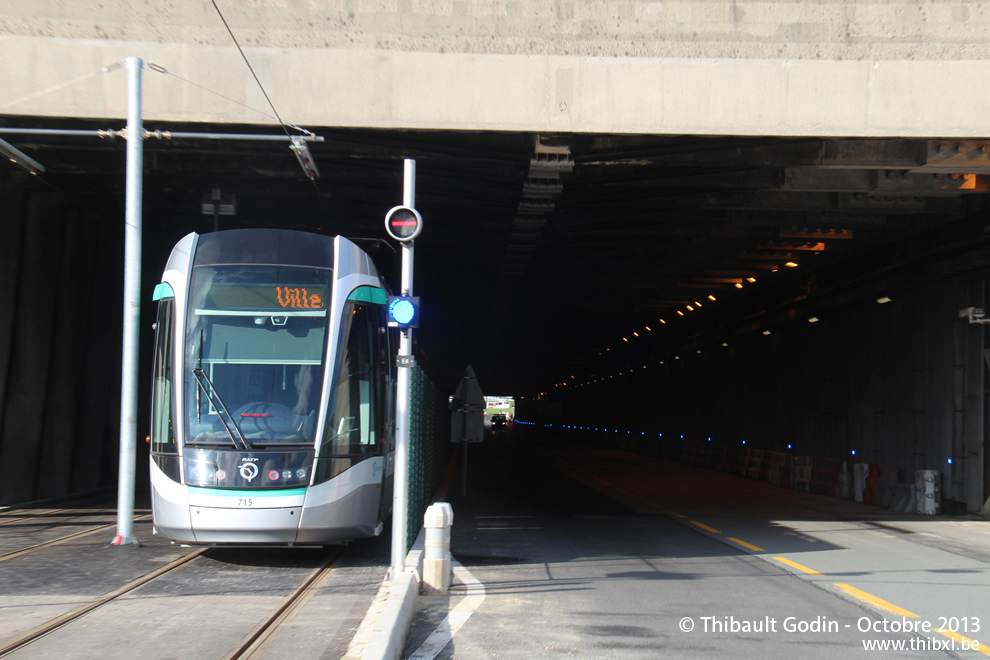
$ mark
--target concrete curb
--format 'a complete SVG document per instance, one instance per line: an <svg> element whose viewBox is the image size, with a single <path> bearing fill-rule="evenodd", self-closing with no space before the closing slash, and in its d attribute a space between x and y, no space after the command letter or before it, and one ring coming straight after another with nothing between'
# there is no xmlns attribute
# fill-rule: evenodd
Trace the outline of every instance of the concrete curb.
<svg viewBox="0 0 990 660"><path fill-rule="evenodd" d="M388 595L382 611L374 625L369 642L361 657L365 660L399 660L404 646L405 638L415 612L415 604L419 594L422 577L423 551L425 540L425 530L421 530L405 561L405 572L384 583L383 588L388 588Z"/></svg>

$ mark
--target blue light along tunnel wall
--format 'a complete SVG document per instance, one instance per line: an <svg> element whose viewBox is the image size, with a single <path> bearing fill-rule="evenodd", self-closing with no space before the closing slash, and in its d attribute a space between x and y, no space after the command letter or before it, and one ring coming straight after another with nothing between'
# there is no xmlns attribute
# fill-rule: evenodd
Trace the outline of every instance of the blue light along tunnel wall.
<svg viewBox="0 0 990 660"><path fill-rule="evenodd" d="M735 472L747 449L818 457L817 466L864 463L893 468L900 483L913 483L916 470L937 470L946 512L979 511L987 500L989 460L985 448L987 404L987 329L958 316L961 308L985 306L986 276L980 271L936 279L899 292L887 304L878 304L875 295L821 312L819 322L809 323L806 315L772 326L768 335L757 329L704 345L642 365L626 365L589 386L569 391L564 400L563 424L578 427L573 438L653 455L695 462L700 455L706 465Z"/></svg>

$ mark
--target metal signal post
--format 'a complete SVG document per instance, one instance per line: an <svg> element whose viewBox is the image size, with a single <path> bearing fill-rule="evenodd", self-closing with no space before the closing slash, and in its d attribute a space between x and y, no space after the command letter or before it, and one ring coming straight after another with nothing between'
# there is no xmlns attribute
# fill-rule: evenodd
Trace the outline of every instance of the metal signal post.
<svg viewBox="0 0 990 660"><path fill-rule="evenodd" d="M405 568L408 505L410 405L411 397L411 371L415 363L412 354L412 321L419 313L414 313L413 317L402 323L395 321L400 328L396 401L396 437L392 529L392 579L396 578ZM390 235L400 241L402 246L401 295L403 299L413 300L413 271L414 255L413 240L422 228L422 221L415 209L415 160L405 159L404 165L403 206L394 208L386 217L386 228Z"/></svg>

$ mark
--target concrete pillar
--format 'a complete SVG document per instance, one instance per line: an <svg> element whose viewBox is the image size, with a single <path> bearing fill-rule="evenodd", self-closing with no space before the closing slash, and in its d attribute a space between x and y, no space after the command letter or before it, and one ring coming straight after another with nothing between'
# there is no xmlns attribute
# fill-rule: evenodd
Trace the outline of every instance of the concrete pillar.
<svg viewBox="0 0 990 660"><path fill-rule="evenodd" d="M422 592L426 595L445 595L449 588L452 574L450 548L450 527L453 521L453 512L450 503L434 503L427 510L424 517L425 537Z"/></svg>

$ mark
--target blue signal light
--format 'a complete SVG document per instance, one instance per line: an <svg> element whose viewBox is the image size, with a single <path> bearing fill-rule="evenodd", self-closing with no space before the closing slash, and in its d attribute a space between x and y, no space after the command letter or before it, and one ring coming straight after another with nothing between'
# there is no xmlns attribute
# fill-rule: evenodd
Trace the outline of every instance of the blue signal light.
<svg viewBox="0 0 990 660"><path fill-rule="evenodd" d="M418 317L419 301L418 297L394 297L389 300L388 307L388 312L390 320L390 325L398 326L403 328L418 327Z"/></svg>

